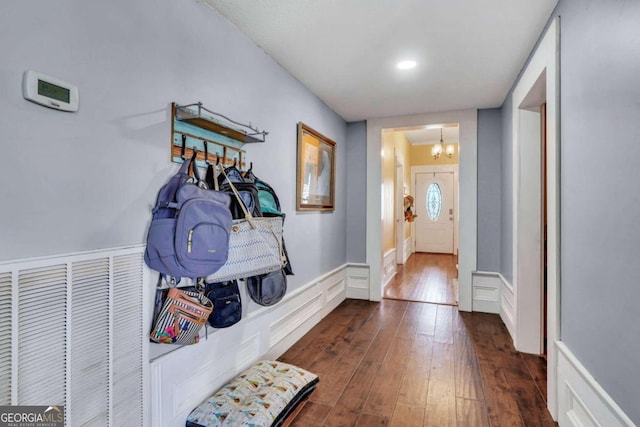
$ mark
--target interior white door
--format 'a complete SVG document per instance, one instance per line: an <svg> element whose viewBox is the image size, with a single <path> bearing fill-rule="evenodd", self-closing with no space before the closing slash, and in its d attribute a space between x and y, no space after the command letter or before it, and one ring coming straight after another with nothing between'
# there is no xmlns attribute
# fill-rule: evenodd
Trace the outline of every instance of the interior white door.
<svg viewBox="0 0 640 427"><path fill-rule="evenodd" d="M417 217L415 221L416 239L416 252L445 253L454 254L454 179L453 172L436 172L434 173L417 173L415 186L416 192L415 205Z"/></svg>

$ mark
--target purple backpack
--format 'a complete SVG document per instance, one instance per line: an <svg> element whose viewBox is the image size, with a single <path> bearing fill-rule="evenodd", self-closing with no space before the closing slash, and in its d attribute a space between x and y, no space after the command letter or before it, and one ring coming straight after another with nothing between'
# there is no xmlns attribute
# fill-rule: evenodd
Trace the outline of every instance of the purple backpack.
<svg viewBox="0 0 640 427"><path fill-rule="evenodd" d="M215 272L226 263L228 255L229 235L232 224L230 209L230 197L222 192L202 188L195 162L193 166L195 181L188 174L190 164L196 161L192 158L185 160L178 172L159 190L147 238L147 245L144 258L147 265L158 272L174 277L178 280L182 277L196 278L206 276Z"/></svg>

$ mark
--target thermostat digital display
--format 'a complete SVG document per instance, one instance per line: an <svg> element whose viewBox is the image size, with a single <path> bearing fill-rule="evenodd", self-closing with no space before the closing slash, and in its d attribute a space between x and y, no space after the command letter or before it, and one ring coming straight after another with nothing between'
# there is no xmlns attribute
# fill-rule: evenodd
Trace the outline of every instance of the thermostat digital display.
<svg viewBox="0 0 640 427"><path fill-rule="evenodd" d="M77 87L54 77L30 70L24 72L22 86L24 98L35 103L59 110L73 112L77 111L79 98Z"/></svg>
<svg viewBox="0 0 640 427"><path fill-rule="evenodd" d="M66 88L53 84L43 80L38 79L38 94L43 96L52 98L66 103L70 103L70 90Z"/></svg>

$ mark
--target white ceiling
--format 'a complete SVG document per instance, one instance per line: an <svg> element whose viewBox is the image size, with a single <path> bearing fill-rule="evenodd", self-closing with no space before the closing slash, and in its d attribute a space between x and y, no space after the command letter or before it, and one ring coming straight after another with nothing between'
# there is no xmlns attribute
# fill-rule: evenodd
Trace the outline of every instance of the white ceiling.
<svg viewBox="0 0 640 427"><path fill-rule="evenodd" d="M402 131L412 145L417 145L434 144L439 142L441 135L440 131L442 128L442 136L444 144L451 143L455 143L459 142L459 127L458 122L454 124L430 125L418 129L404 130Z"/></svg>
<svg viewBox="0 0 640 427"><path fill-rule="evenodd" d="M500 106L556 4L556 0L252 0L205 0L252 39L287 70L347 121L420 113ZM418 63L416 68L406 71L396 69L395 64L402 59L415 59Z"/></svg>

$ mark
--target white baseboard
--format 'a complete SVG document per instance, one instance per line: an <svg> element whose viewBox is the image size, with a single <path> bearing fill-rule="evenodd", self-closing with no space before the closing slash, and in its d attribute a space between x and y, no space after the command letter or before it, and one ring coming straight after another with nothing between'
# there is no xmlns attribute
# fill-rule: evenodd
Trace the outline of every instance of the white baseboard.
<svg viewBox="0 0 640 427"><path fill-rule="evenodd" d="M383 287L383 291L395 275L397 267L396 260L396 247L386 252L383 257L383 267L382 271Z"/></svg>
<svg viewBox="0 0 640 427"><path fill-rule="evenodd" d="M369 300L370 291L369 290L369 266L366 264L350 264L347 266L346 277L346 297L352 299Z"/></svg>
<svg viewBox="0 0 640 427"><path fill-rule="evenodd" d="M498 314L500 313L501 280L499 273L480 271L476 271L472 273L473 301L472 308L474 312L480 312Z"/></svg>
<svg viewBox="0 0 640 427"><path fill-rule="evenodd" d="M407 263L406 262L411 255L412 253L411 247L412 245L412 237L410 236L411 237L405 239L404 241L403 248L403 263Z"/></svg>
<svg viewBox="0 0 640 427"><path fill-rule="evenodd" d="M560 427L628 427L636 425L630 419L597 382L566 345L560 341L556 341L558 352L558 422Z"/></svg>
<svg viewBox="0 0 640 427"><path fill-rule="evenodd" d="M274 359L281 355L346 298L348 265L344 265L287 294L284 299L274 306L268 307L257 306L247 298L242 300L247 312L239 323L227 329L210 329L208 338L195 345L180 347L151 361L151 401L152 426L157 427L172 427L183 426L190 411L230 379L259 359ZM360 272L364 267L358 266ZM367 295L368 299L368 282L367 278Z"/></svg>
<svg viewBox="0 0 640 427"><path fill-rule="evenodd" d="M510 334L515 344L516 341L516 325L515 321L516 317L516 312L515 293L511 284L500 273L499 275L501 281L500 302L500 309L499 313L501 318Z"/></svg>

